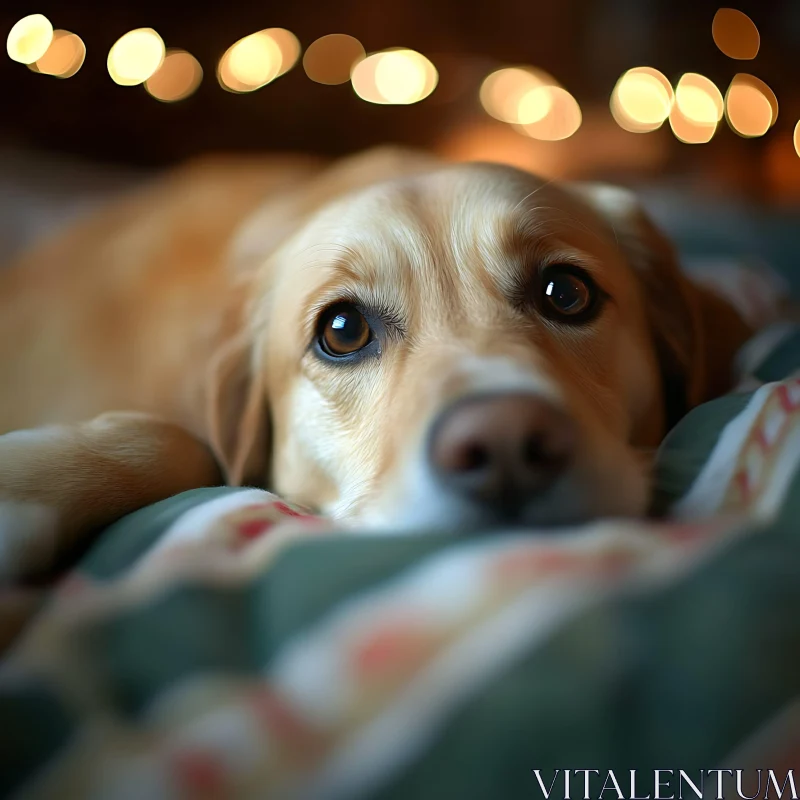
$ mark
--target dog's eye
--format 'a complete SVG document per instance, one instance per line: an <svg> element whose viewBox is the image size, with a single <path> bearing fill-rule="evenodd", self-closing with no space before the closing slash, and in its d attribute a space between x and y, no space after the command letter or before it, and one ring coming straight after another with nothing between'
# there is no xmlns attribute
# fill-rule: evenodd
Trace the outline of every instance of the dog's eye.
<svg viewBox="0 0 800 800"><path fill-rule="evenodd" d="M586 320L595 308L598 293L595 284L584 271L570 265L555 265L545 269L542 276L542 309L544 313L557 319L576 322Z"/></svg>
<svg viewBox="0 0 800 800"><path fill-rule="evenodd" d="M368 344L372 337L372 333L370 327L362 313L352 304L343 303L333 307L324 313L320 321L319 344L324 353L333 357L343 357L354 353L360 350Z"/></svg>

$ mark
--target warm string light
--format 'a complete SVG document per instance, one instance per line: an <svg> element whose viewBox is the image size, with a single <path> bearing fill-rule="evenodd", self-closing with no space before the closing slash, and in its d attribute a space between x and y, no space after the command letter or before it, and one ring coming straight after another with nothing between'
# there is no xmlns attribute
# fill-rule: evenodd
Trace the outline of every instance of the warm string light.
<svg viewBox="0 0 800 800"><path fill-rule="evenodd" d="M751 75L740 74L735 76L723 98L719 89L710 79L696 73L686 73L680 78L674 92L665 75L649 67L639 67L628 71L620 78L612 93L610 105L612 114L619 125L626 130L639 133L657 130L667 118L675 136L682 142L695 144L710 142L724 114L732 130L745 137L761 136L775 123L778 113L778 102L774 93L767 84ZM755 23L746 15L736 9L720 8L712 21L712 36L717 47L729 57L742 60L756 58L760 44L760 37Z"/></svg>
<svg viewBox="0 0 800 800"><path fill-rule="evenodd" d="M675 103L684 118L699 126L710 126L715 128L722 117L724 112L724 103L722 95L717 86L709 78L697 73L685 73L678 82L675 89Z"/></svg>
<svg viewBox="0 0 800 800"><path fill-rule="evenodd" d="M244 37L229 47L220 60L217 69L217 78L222 88L235 93L248 93L261 88L290 70L299 59L300 47L297 38L290 32L281 28L272 28L259 31Z"/></svg>
<svg viewBox="0 0 800 800"><path fill-rule="evenodd" d="M738 10L730 8L720 8L715 14L712 24L712 38L719 49L727 56L733 59L742 60L754 59L759 51L760 43L760 37L757 27L750 17Z"/></svg>
<svg viewBox="0 0 800 800"><path fill-rule="evenodd" d="M344 34L329 34L314 41L306 50L303 57L303 67L309 79L318 83L329 85L336 85L345 83L350 80L352 70L357 63L366 57L366 52L357 38Z"/></svg>
<svg viewBox="0 0 800 800"><path fill-rule="evenodd" d="M218 68L218 78L221 85L228 90L241 93L253 91L264 86L278 76L282 61L281 51L277 43L263 30L242 38L229 48L220 60Z"/></svg>
<svg viewBox="0 0 800 800"><path fill-rule="evenodd" d="M778 104L777 97L767 84L752 75L739 72L732 80L725 97L725 114L730 127L743 138L754 138L764 135L777 120L778 114Z"/></svg>
<svg viewBox="0 0 800 800"><path fill-rule="evenodd" d="M522 125L537 122L545 116L549 110L550 97L547 93L538 91L545 87L558 86L554 78L543 71L528 67L508 67L494 71L483 81L479 93L480 100L487 113L503 122Z"/></svg>
<svg viewBox="0 0 800 800"><path fill-rule="evenodd" d="M768 85L753 75L737 73L727 89L723 104L724 114L731 129L742 137L751 138L763 136L776 121L778 116L778 103L776 95ZM731 59L748 60L756 57L760 46L760 35L752 19L739 10L730 8L719 8L712 22L712 36L717 47Z"/></svg>
<svg viewBox="0 0 800 800"><path fill-rule="evenodd" d="M549 141L565 139L573 135L582 123L581 109L575 98L550 75L544 71L527 66L517 66L498 69L487 76L480 87L479 96L482 105L488 114L501 121L511 124L519 132L531 138Z"/></svg>
<svg viewBox="0 0 800 800"><path fill-rule="evenodd" d="M542 99L537 101L538 109L541 113L531 122L522 124L515 127L526 135L532 138L545 141L556 141L568 138L577 132L582 122L582 114L577 100L565 89L559 86L544 86L534 91Z"/></svg>
<svg viewBox="0 0 800 800"><path fill-rule="evenodd" d="M740 73L733 78L724 98L714 82L697 73L685 73L674 88L659 70L644 65L624 72L611 93L610 108L615 121L625 130L638 133L654 131L668 121L676 137L684 143L709 142L723 116L734 131L747 139L764 135L778 118L778 101L770 86L754 76ZM350 81L357 95L370 103L404 105L421 101L435 90L439 74L430 60L414 50L396 47L367 56L359 40L345 34L329 34L314 41L306 50L302 63L310 80L331 85ZM561 140L574 134L583 122L579 103L550 74L529 66L499 68L487 76L480 87L479 98L487 113L528 137L545 140ZM106 66L114 82L126 86L142 84L154 98L172 103L194 94L204 75L198 60L185 50L166 50L162 38L152 28L140 28L124 34L109 50ZM217 78L225 90L238 93L253 92L289 71L298 61L302 50L296 36L284 28L270 28L245 36L228 48L217 65ZM7 36L7 55L35 72L64 79L76 74L84 62L87 48L79 36L66 30L55 30L45 15L33 14L18 20ZM721 51L733 59L752 59L757 55L761 39L752 19L734 8L718 9L712 24L712 38ZM800 156L799 123L794 132L794 145Z"/></svg>
<svg viewBox="0 0 800 800"><path fill-rule="evenodd" d="M51 23L43 14L33 14L20 19L11 29L7 38L7 53L12 60L28 65L32 64L45 55L54 37L54 31Z"/></svg>
<svg viewBox="0 0 800 800"><path fill-rule="evenodd" d="M76 74L85 61L86 49L85 45L79 36L66 30L55 30L50 44L45 53L33 63L27 65L32 71L63 79L69 78Z"/></svg>
<svg viewBox="0 0 800 800"><path fill-rule="evenodd" d="M717 128L717 122L699 122L685 115L676 101L670 110L669 121L672 132L679 141L686 144L703 144L709 142L713 137Z"/></svg>
<svg viewBox="0 0 800 800"><path fill-rule="evenodd" d="M187 98L196 91L202 81L203 71L197 59L185 50L171 49L166 52L164 60L161 66L144 84L146 91L156 99L165 102L175 102Z"/></svg>
<svg viewBox="0 0 800 800"><path fill-rule="evenodd" d="M641 133L657 130L666 119L678 141L689 144L706 143L712 139L724 114L733 128L743 135L761 135L777 117L777 101L768 86L750 76L736 76L724 100L718 87L707 77L697 73L685 73L678 81L674 90L664 75L651 67L637 67L623 74L612 93L610 105L612 114L619 125L626 130ZM774 113L759 110L756 94L760 95L767 106L774 102ZM764 128L764 116L768 120Z"/></svg>
<svg viewBox="0 0 800 800"><path fill-rule="evenodd" d="M630 69L621 76L612 92L610 106L612 115L619 126L628 131L638 133L650 132L659 128L669 116L674 99L674 94L671 84L663 74L654 68L643 66Z"/></svg>
<svg viewBox="0 0 800 800"><path fill-rule="evenodd" d="M429 96L434 90L438 82L438 73L431 61L418 52L403 48L396 48L372 54L355 64L351 76L352 87L356 94L367 102L378 104L407 105L419 102Z"/></svg>
<svg viewBox="0 0 800 800"><path fill-rule="evenodd" d="M301 46L299 41L295 34L284 28L276 27L266 29L266 33L270 36L277 45L281 53L281 66L278 73L278 78L291 70L296 64L299 59L301 51Z"/></svg>
<svg viewBox="0 0 800 800"><path fill-rule="evenodd" d="M712 139L717 129L717 125L723 114L724 104L720 91L710 79L697 73L685 73L676 84L674 101L669 118L671 129L678 140L687 144L699 144L706 143Z"/></svg>
<svg viewBox="0 0 800 800"><path fill-rule="evenodd" d="M114 82L123 86L135 86L143 83L159 69L165 57L165 45L158 33L151 28L140 28L128 32L119 38L110 49L107 60L108 72Z"/></svg>

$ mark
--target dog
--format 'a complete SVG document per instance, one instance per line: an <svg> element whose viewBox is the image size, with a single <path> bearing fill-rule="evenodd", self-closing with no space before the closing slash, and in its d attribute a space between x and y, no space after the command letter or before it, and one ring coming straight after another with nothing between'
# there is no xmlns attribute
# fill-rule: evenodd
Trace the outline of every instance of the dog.
<svg viewBox="0 0 800 800"><path fill-rule="evenodd" d="M397 531L525 525L556 529L602 516L639 516L648 509L650 457L667 431L687 410L730 387L732 358L751 330L728 303L683 276L670 244L628 190L597 184L558 184L501 164L442 163L426 154L384 147L327 166L312 159L207 159L185 166L34 248L0 273L0 434L0 500L46 508L71 542L129 512L180 490L223 482L268 487L287 499L358 529Z"/></svg>

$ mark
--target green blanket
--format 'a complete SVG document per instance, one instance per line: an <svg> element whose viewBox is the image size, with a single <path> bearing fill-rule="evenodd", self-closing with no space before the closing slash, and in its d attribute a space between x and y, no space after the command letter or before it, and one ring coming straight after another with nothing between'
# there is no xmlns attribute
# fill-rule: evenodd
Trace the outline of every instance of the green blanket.
<svg viewBox="0 0 800 800"><path fill-rule="evenodd" d="M653 792L652 769L684 769L695 780L701 771L725 766L773 768L799 763L800 724L791 704L800 694L800 379L800 329L786 326L763 334L742 356L747 389L695 409L670 433L659 455L657 504L671 519L661 523L600 522L554 537L496 532L484 537L340 535L261 491L224 488L190 492L141 511L108 530L6 659L0 673L0 796L16 791L31 797L147 797L502 798L540 797L537 773L548 787L557 769L590 769L590 795L597 797L608 772L643 771L641 796ZM583 777L573 777L573 797L583 796ZM565 797L560 781L552 796Z"/></svg>

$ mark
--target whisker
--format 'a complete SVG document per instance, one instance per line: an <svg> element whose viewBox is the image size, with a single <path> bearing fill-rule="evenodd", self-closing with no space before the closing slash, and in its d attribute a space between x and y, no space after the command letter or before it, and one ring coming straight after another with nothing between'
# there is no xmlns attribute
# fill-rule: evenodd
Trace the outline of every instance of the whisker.
<svg viewBox="0 0 800 800"><path fill-rule="evenodd" d="M516 204L512 210L512 214L516 212L523 204L537 193L543 189L554 183L556 179L554 178L547 181L532 191L524 197Z"/></svg>

